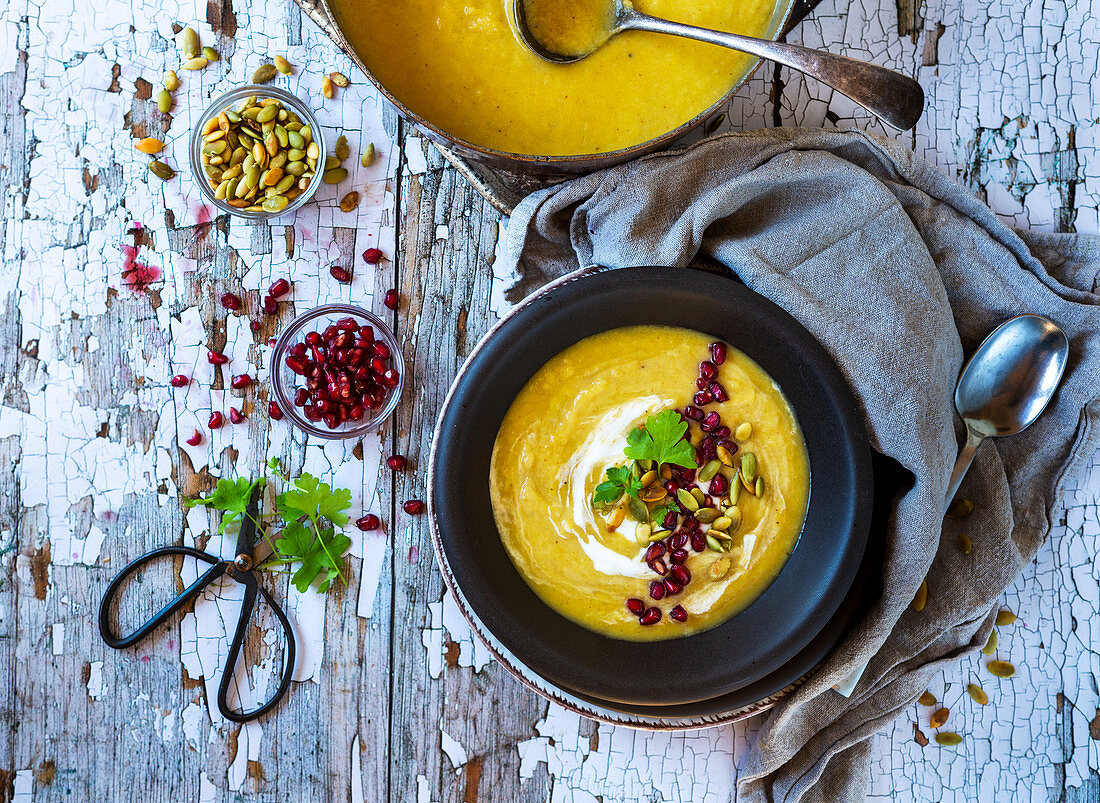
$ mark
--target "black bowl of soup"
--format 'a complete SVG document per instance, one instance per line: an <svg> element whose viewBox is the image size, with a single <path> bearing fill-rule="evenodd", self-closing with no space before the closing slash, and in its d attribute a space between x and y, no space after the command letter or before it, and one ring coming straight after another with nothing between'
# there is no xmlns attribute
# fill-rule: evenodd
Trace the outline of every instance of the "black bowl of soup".
<svg viewBox="0 0 1100 803"><path fill-rule="evenodd" d="M517 306L482 340L461 370L440 413L429 470L434 546L444 577L472 622L531 671L553 684L586 697L636 706L670 706L708 700L754 686L801 653L837 613L852 585L865 550L873 495L870 449L859 405L827 352L791 315L730 278L695 270L642 267L585 270L550 284Z"/></svg>

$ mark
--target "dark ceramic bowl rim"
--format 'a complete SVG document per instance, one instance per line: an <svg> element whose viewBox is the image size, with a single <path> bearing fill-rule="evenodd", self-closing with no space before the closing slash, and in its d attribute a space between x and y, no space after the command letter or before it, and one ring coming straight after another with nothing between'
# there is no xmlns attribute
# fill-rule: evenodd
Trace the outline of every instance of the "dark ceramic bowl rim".
<svg viewBox="0 0 1100 803"><path fill-rule="evenodd" d="M866 543L872 492L870 454L861 411L832 359L801 325L780 308L736 282L702 272L663 268L593 269L576 272L543 288L512 310L480 342L461 369L441 410L429 467L434 549L445 573L501 646L547 682L584 697L631 705L667 706L714 698L751 685L787 663L818 634L843 602L858 568ZM546 360L586 335L634 323L658 323L703 329L684 315L709 299L732 321L711 331L752 356L783 387L803 426L811 461L811 499L803 537L777 579L747 610L713 629L681 639L658 642L626 642L598 635L555 613L534 594L514 569L498 537L481 469L470 471L490 451L499 422L495 412L472 427L462 425L480 405L496 405L502 418L515 393ZM505 344L542 349L509 364L500 352ZM684 667L696 681L686 685L664 667ZM609 292L621 303L619 313L607 305ZM510 389L500 387L500 372L508 371ZM638 308L642 297L658 307L648 311ZM568 331L554 335L553 324L570 324ZM772 333L766 351L759 335ZM753 335L730 336L736 328ZM485 402L488 386L496 401ZM524 331L537 341L523 343Z"/></svg>

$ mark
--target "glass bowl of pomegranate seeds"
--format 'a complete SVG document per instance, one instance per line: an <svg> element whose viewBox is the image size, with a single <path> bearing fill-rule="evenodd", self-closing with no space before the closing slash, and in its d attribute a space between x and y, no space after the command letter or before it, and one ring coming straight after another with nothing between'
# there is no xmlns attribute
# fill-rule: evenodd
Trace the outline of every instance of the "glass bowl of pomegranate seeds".
<svg viewBox="0 0 1100 803"><path fill-rule="evenodd" d="M404 363L397 341L386 324L371 312L350 304L330 304L317 307L297 317L278 338L271 357L271 371L273 391L279 407L288 419L309 434L328 439L354 438L366 434L388 418L398 403L404 383Z"/></svg>
<svg viewBox="0 0 1100 803"><path fill-rule="evenodd" d="M321 185L326 150L323 133L310 108L294 95L271 86L243 85L216 97L197 120L190 139L190 165L194 179L205 199L223 212L251 219L267 219L293 212L313 197Z"/></svg>

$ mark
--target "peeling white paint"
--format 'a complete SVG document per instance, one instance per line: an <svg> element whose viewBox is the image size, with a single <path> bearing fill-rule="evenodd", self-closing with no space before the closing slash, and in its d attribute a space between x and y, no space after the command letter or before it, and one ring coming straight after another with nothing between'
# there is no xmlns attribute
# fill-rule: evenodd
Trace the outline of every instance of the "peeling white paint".
<svg viewBox="0 0 1100 803"><path fill-rule="evenodd" d="M95 661L90 663L89 674L87 684L87 692L89 697L93 700L98 700L102 699L107 695L103 671L104 661Z"/></svg>
<svg viewBox="0 0 1100 803"><path fill-rule="evenodd" d="M468 760L468 756L464 747L455 739L448 734L443 726L443 719L440 719L441 749L451 762L453 768L456 770L460 769Z"/></svg>
<svg viewBox="0 0 1100 803"><path fill-rule="evenodd" d="M350 798L353 803L364 803L365 800L364 795L362 773L362 750L358 733L357 732L353 739L351 747L350 765L350 779L351 791Z"/></svg>
<svg viewBox="0 0 1100 803"><path fill-rule="evenodd" d="M51 648L53 656L59 656L64 654L64 643L65 629L63 623L53 623L51 626Z"/></svg>

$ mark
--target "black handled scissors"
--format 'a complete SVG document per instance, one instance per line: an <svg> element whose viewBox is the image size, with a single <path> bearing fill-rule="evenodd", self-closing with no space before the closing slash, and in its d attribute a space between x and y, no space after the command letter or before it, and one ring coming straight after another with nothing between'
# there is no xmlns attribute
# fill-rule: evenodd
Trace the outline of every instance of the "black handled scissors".
<svg viewBox="0 0 1100 803"><path fill-rule="evenodd" d="M226 574L245 587L245 595L220 682L217 699L219 710L226 719L236 722L252 721L270 711L280 700L289 686L293 674L295 659L295 642L292 627L284 611L257 580L252 570L269 557L273 550L267 538L256 548L255 541L259 504L256 492L239 529L234 560L222 560L198 549L182 546L160 548L138 558L125 567L106 589L99 609L99 627L102 638L112 648L120 649L128 647L143 639L181 608L198 597L211 584ZM227 697L249 621L257 602L257 591L275 613L282 628L286 643L284 666L279 687L269 700L250 712L237 712L229 707ZM110 619L112 605L122 585L140 568L160 558L191 557L212 565L207 571L129 636L115 636Z"/></svg>

